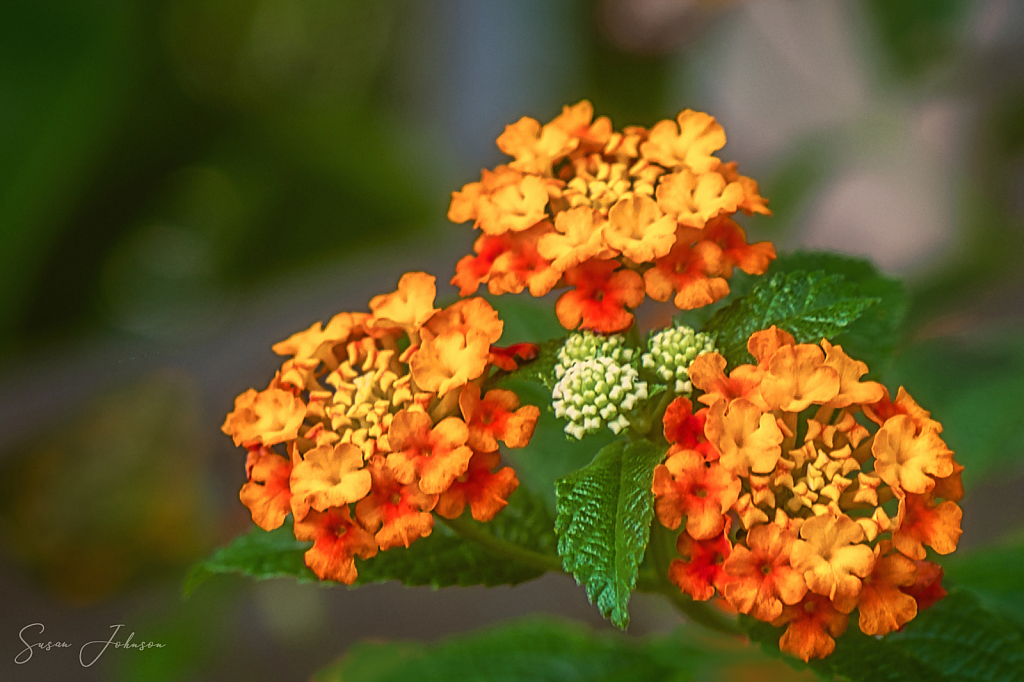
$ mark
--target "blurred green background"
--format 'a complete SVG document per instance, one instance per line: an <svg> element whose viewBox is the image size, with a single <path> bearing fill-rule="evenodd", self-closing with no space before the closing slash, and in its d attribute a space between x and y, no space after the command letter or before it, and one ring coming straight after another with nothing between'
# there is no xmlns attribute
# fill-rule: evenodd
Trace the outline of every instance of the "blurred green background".
<svg viewBox="0 0 1024 682"><path fill-rule="evenodd" d="M907 339L884 376L892 389L901 382L945 424L948 441L967 468L963 548L980 547L1020 531L1024 507L1024 6L1012 0L819 0L587 0L498 2L385 0L160 0L69 2L9 0L0 5L0 426L0 678L22 680L305 680L361 637L435 638L522 613L548 610L604 627L572 581L552 576L516 589L429 591L387 585L351 590L215 581L184 602L177 591L189 563L248 526L247 512L236 500L245 461L218 428L236 393L266 384L277 363L271 344L340 310L363 310L371 295L390 290L405 269L431 270L443 284L473 241L470 230L445 223L449 194L502 160L493 139L523 114L549 121L565 105L587 97L618 126L653 123L688 107L713 113L730 139L721 156L760 181L775 216L745 222L753 238L774 240L781 250L816 248L869 256L886 272L906 279L911 298ZM141 653L113 652L87 670L68 651L38 652L28 665L14 666L21 626L43 621L47 637L81 642L106 636L115 622L167 647ZM665 631L678 621L662 604L638 598L633 632ZM720 679L752 679L741 666L716 672Z"/></svg>

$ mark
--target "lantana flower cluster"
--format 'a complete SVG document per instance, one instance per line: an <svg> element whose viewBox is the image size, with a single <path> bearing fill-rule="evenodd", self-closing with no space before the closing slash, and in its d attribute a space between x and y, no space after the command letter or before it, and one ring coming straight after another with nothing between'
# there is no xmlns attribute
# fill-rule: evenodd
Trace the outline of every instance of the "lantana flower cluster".
<svg viewBox="0 0 1024 682"><path fill-rule="evenodd" d="M514 160L484 172L479 182L469 183L453 195L447 217L455 223L471 221L482 233L473 246L475 254L462 258L452 281L466 297L484 283L492 294L519 293L525 289L539 297L558 287L573 287L558 299L555 310L563 327L613 333L629 329L634 319L631 311L648 296L657 301L671 300L682 310L711 304L729 293L728 280L735 266L750 274L762 274L776 254L771 242L748 244L743 229L729 217L736 212L770 214L754 180L738 173L736 163L725 163L713 155L727 142L723 128L709 114L687 110L648 129L635 125L616 132L607 116L595 119L592 104L582 100L545 125L527 116L506 127L496 145Z"/></svg>
<svg viewBox="0 0 1024 682"><path fill-rule="evenodd" d="M514 449L528 444L540 412L536 406L521 406L515 392L494 389L482 395L481 386L493 366L514 371L518 359L533 358L538 348L522 343L507 349L496 347L504 325L492 307L481 298L465 298L444 309L434 308L435 279L424 273L408 273L401 278L397 291L372 298L369 313L339 313L324 326L319 322L272 347L277 354L289 357L263 392L251 389L239 396L221 429L247 450L246 481L239 495L257 525L265 530L276 529L292 513L296 539L314 542L304 559L318 577L350 584L358 578L354 558L370 559L379 551L405 545L431 534L435 513L447 518L459 517L468 505L474 519L486 522L501 510L519 483L513 469L500 467L499 441Z"/></svg>
<svg viewBox="0 0 1024 682"><path fill-rule="evenodd" d="M700 601L717 594L735 610L786 629L779 647L806 660L830 655L853 610L858 610L858 627L867 635L883 635L899 629L942 595L940 567L927 560L926 546L943 555L955 550L961 531L961 469L941 437L942 427L901 388L894 401L880 383L860 380L869 369L826 340L818 344L796 344L789 334L774 327L751 336L747 347L757 364L738 366L726 375L726 360L716 352L699 356L688 370L702 408L695 412L688 398L676 398L664 415L664 434L671 445L665 462L657 467L653 484L657 517L666 528L681 529L669 577L685 593Z"/></svg>

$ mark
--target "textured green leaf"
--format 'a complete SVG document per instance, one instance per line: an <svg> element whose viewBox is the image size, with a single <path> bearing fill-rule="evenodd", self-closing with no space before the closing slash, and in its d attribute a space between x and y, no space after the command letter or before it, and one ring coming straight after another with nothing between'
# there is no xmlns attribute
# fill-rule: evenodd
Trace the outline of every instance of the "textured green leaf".
<svg viewBox="0 0 1024 682"><path fill-rule="evenodd" d="M808 272L820 271L842 275L846 281L857 285L860 295L879 298L879 303L868 308L839 334L830 338L831 342L842 346L849 356L867 363L874 377L879 376L893 352L904 336L902 329L908 306L908 298L902 283L897 280L882 276L870 261L829 252L808 252L804 251L785 255L773 262L766 275L770 277L778 273L788 273L800 270Z"/></svg>
<svg viewBox="0 0 1024 682"><path fill-rule="evenodd" d="M823 659L811 660L810 667L824 679L836 679L862 682L1012 682L1024 679L1024 638L1018 626L985 608L975 594L965 590L952 590L948 597L920 614L900 632L879 638L863 635L856 626L856 613L852 614L847 632L837 639L835 653ZM753 640L760 642L768 653L779 656L778 639L785 630L744 617L741 621ZM802 662L787 656L796 669L804 666Z"/></svg>
<svg viewBox="0 0 1024 682"><path fill-rule="evenodd" d="M574 575L578 583L585 586L588 597L616 626L624 629L628 623L627 605L648 540L653 512L653 469L664 457L664 450L648 441L629 443L618 441L601 449L592 463L560 480L556 487L557 500L556 532L558 536L558 553L563 557L565 570Z"/></svg>
<svg viewBox="0 0 1024 682"><path fill-rule="evenodd" d="M641 639L628 638L614 633L595 633L576 623L547 620L528 620L457 638L451 638L431 647L416 643L362 643L355 645L343 658L313 676L313 682L452 682L517 682L524 680L543 682L610 682L628 679L632 682L680 682L707 678L700 673L709 666L737 660L737 653L689 642L681 636Z"/></svg>
<svg viewBox="0 0 1024 682"><path fill-rule="evenodd" d="M834 338L870 307L879 303L880 299L863 295L856 284L846 281L842 275L818 271L808 273L800 270L788 273L780 273L755 285L748 294L717 313L707 323L704 330L715 334L717 346L731 366L754 361L746 349L747 338L754 332L774 325L791 333L798 343L818 342L823 338Z"/></svg>
<svg viewBox="0 0 1024 682"><path fill-rule="evenodd" d="M544 568L524 564L459 536L438 520L430 536L416 541L407 548L393 548L365 561L357 559L358 584L397 580L407 585L452 586L518 584L543 575ZM195 566L187 577L183 590L188 595L204 580L214 574L233 573L259 579L290 576L304 582L319 581L305 565L304 553L313 543L295 540L289 525L269 532L256 528ZM534 552L555 557L555 539L552 519L543 502L521 488L510 497L509 505L488 524L479 524L471 520L463 521L471 528L495 538L522 546Z"/></svg>

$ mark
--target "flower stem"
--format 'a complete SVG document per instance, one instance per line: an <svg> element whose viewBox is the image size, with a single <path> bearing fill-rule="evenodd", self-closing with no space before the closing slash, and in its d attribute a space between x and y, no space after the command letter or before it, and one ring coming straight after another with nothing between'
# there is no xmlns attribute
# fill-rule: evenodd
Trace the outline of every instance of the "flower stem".
<svg viewBox="0 0 1024 682"><path fill-rule="evenodd" d="M529 566L545 571L563 572L562 562L559 557L535 551L496 537L468 520L461 517L453 519L447 519L437 516L441 521L461 537L470 540L495 553Z"/></svg>

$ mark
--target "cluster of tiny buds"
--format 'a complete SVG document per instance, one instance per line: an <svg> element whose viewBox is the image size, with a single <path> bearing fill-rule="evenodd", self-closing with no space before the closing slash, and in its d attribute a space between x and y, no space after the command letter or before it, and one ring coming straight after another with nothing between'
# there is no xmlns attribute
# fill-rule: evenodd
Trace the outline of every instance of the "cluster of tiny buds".
<svg viewBox="0 0 1024 682"><path fill-rule="evenodd" d="M665 328L652 335L649 341L650 351L641 355L641 366L646 370L650 370L662 380L669 383L669 389L678 394L690 394L693 388L689 378L688 369L695 359L701 354L715 352L714 339L708 334L696 332L691 328L684 326Z"/></svg>
<svg viewBox="0 0 1024 682"><path fill-rule="evenodd" d="M577 439L606 427L617 435L631 424L626 415L640 401L648 397L646 382L641 381L638 370L631 364L636 352L626 346L623 335L599 336L588 331L570 336L559 352L555 372L557 381L552 391L553 405L556 417L568 419L565 433Z"/></svg>

